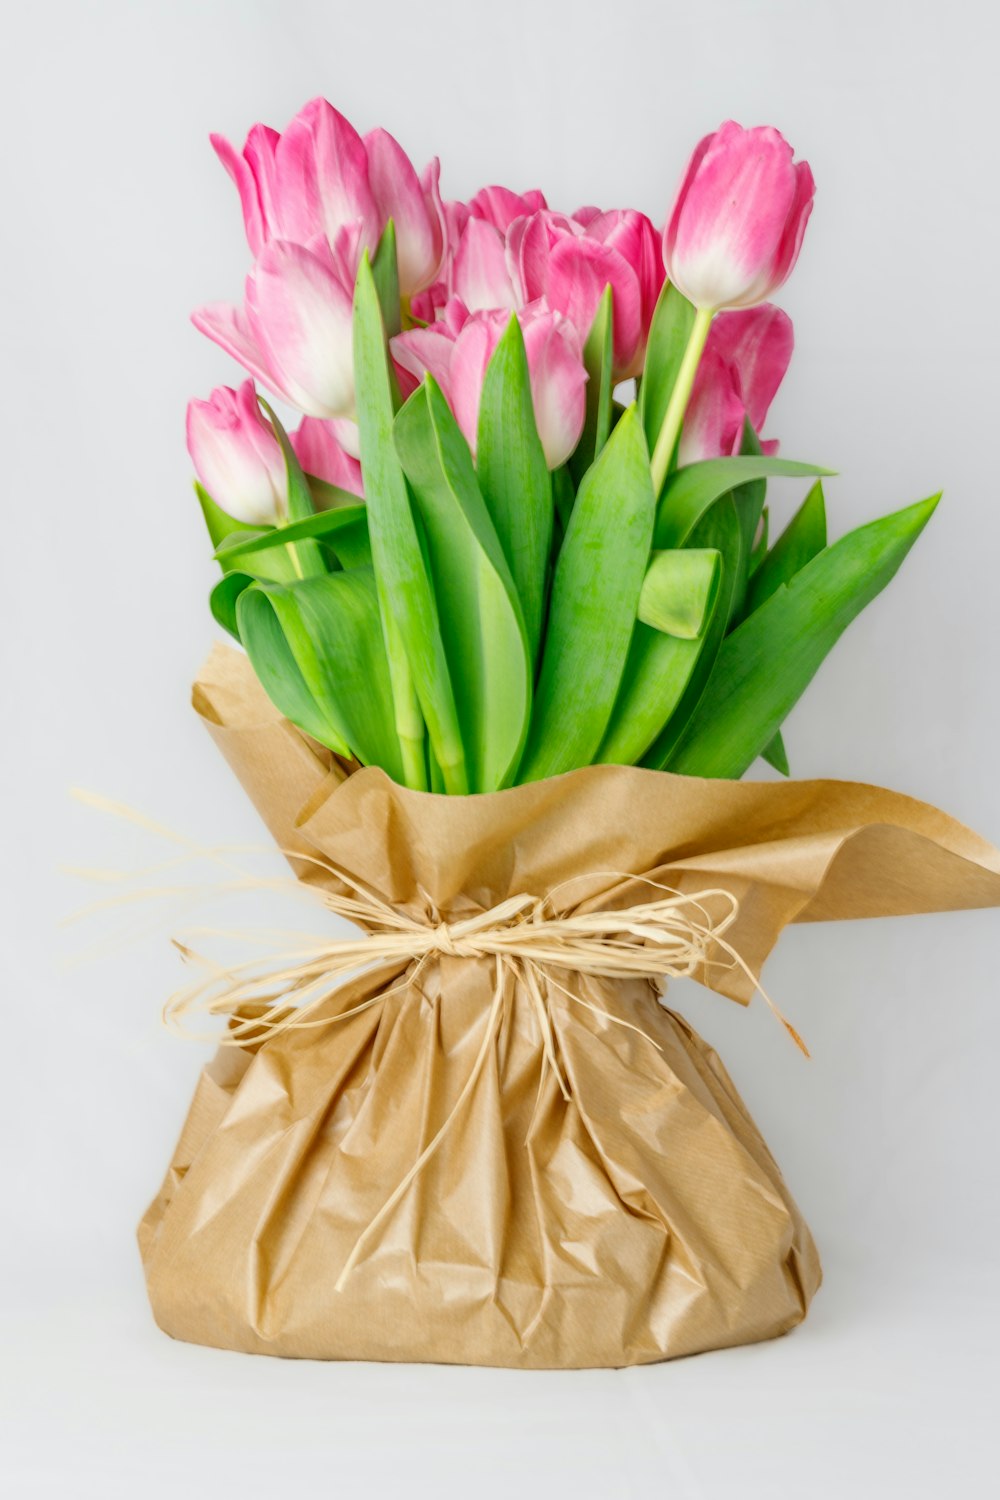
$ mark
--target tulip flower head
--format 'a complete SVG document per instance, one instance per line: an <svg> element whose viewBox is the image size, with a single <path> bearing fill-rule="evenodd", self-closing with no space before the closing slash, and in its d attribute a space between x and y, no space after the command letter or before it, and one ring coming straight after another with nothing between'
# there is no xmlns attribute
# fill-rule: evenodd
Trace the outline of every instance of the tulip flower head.
<svg viewBox="0 0 1000 1500"><path fill-rule="evenodd" d="M438 188L438 164L435 158L420 177L398 142L386 131L378 128L362 138L348 120L321 97L308 102L282 134L259 123L251 129L241 154L222 136L212 135L212 144L239 191L248 241L255 258L274 239L305 245L322 235L334 250L345 228L356 253L350 283L364 248L373 253L390 217L396 228L401 293L408 297L431 285L437 277L444 250L444 224Z"/></svg>
<svg viewBox="0 0 1000 1500"><path fill-rule="evenodd" d="M791 319L777 307L767 304L753 308L722 313L714 320L700 362L683 425L678 455L679 464L736 454L740 451L745 419L758 434L762 430L771 403L788 368L794 343ZM763 443L764 452L776 452L776 443Z"/></svg>
<svg viewBox="0 0 1000 1500"><path fill-rule="evenodd" d="M429 373L440 386L471 449L475 455L479 408L486 368L511 316L504 310L470 312L458 299L451 299L441 319L425 328L407 331L392 339L392 352L404 380L411 388ZM523 334L537 428L550 470L564 463L578 444L584 423L586 373L582 363L580 341L573 327L559 314L537 303L517 313Z"/></svg>
<svg viewBox="0 0 1000 1500"><path fill-rule="evenodd" d="M276 436L260 410L253 381L247 380L236 390L222 386L213 391L208 400L192 400L188 405L186 426L187 444L198 478L213 500L233 519L249 524L277 525L286 520L288 501L286 467Z"/></svg>
<svg viewBox="0 0 1000 1500"><path fill-rule="evenodd" d="M788 277L798 257L814 197L814 180L807 162L794 163L792 148L777 130L769 126L745 129L730 120L700 142L690 161L664 232L663 255L668 278L698 309L713 311L751 306L769 299Z"/></svg>
<svg viewBox="0 0 1000 1500"><path fill-rule="evenodd" d="M196 310L191 321L273 392L308 415L330 419L353 418L355 408L352 331L352 293L325 238L319 236L306 246L278 240L268 241L246 283L245 307L241 309L219 304Z"/></svg>

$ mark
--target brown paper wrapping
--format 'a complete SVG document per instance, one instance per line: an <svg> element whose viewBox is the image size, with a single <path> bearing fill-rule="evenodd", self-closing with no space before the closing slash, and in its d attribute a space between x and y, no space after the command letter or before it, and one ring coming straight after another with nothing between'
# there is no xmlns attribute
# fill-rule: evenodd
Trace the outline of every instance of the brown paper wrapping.
<svg viewBox="0 0 1000 1500"><path fill-rule="evenodd" d="M538 1368L631 1365L776 1336L802 1320L821 1277L816 1248L774 1162L715 1053L641 981L573 976L574 991L593 1011L550 989L547 1001L570 1099L543 1065L537 1019L518 985L509 986L496 1045L460 1117L385 1220L339 1291L334 1286L360 1236L452 1112L479 1052L495 978L488 962L442 955L408 985L395 975L387 1002L319 1029L280 1032L255 1050L223 1048L204 1071L166 1179L138 1231L152 1306L159 1325L176 1338L250 1352L317 1358L433 1361ZM273 710L242 654L217 647L195 686L195 704L281 847L316 851L411 915L426 917L428 897L446 920L488 909L511 894L543 895L573 876L572 903L629 905L646 894L610 871L647 875L686 893L722 885L741 903L729 940L756 972L786 923L1000 905L1000 853L961 825L923 803L869 786L834 782L730 783L606 765L489 795L453 799L401 789L375 768L349 775ZM735 1000L749 1000L751 984L738 968L710 968L703 981ZM369 975L329 1005L332 1015L379 990ZM300 863L300 878L326 880L323 871Z"/></svg>

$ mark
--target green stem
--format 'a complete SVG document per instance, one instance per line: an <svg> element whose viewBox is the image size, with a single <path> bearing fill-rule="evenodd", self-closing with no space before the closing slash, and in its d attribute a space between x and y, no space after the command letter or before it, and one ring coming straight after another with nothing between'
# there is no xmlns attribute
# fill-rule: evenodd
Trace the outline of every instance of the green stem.
<svg viewBox="0 0 1000 1500"><path fill-rule="evenodd" d="M697 309L690 335L653 452L651 463L654 492L658 498L665 482L671 459L678 440L696 374L714 314L712 310Z"/></svg>

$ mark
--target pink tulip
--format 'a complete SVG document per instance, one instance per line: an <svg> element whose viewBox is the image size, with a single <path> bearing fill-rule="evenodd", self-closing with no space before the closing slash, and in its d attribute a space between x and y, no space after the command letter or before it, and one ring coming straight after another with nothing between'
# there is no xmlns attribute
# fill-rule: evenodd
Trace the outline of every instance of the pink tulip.
<svg viewBox="0 0 1000 1500"><path fill-rule="evenodd" d="M470 447L475 454L480 399L487 365L509 321L509 313L500 310L469 312L457 298L449 303L442 318L426 328L407 331L392 339L392 352L405 382L411 389L429 372L440 386ZM536 304L517 313L524 337L536 422L549 469L555 469L565 462L579 442L585 415L585 372L582 364L579 339L571 325L559 314Z"/></svg>
<svg viewBox="0 0 1000 1500"><path fill-rule="evenodd" d="M360 462L343 444L343 424L305 416L296 431L290 434L291 445L305 473L360 497L364 496Z"/></svg>
<svg viewBox="0 0 1000 1500"><path fill-rule="evenodd" d="M215 501L233 519L249 524L279 525L287 517L287 482L284 459L275 434L260 410L252 380L247 380L236 390L226 387L216 388L208 400L193 400L188 404L186 430L188 449L200 482Z"/></svg>
<svg viewBox="0 0 1000 1500"><path fill-rule="evenodd" d="M786 372L794 343L791 319L777 307L767 304L758 307L719 314L714 320L698 370L682 431L678 454L679 464L739 453L745 418L758 434L764 425L769 407ZM774 452L777 444L764 443L764 450Z"/></svg>
<svg viewBox="0 0 1000 1500"><path fill-rule="evenodd" d="M505 257L505 235L513 220L546 208L544 196L538 189L519 194L495 184L482 189L467 204L456 201L445 202L442 206L445 246L439 279L411 303L415 316L429 323L434 321L452 297L459 296L470 311L515 307L517 301Z"/></svg>
<svg viewBox="0 0 1000 1500"><path fill-rule="evenodd" d="M655 230L646 216L628 209L606 213L586 208L572 218L545 210L513 221L507 233L507 261L518 295L525 303L540 298L570 320L585 339L606 286L611 284L613 297L613 376L617 381L641 372L650 320L663 277L656 250Z"/></svg>
<svg viewBox="0 0 1000 1500"><path fill-rule="evenodd" d="M663 254L668 277L697 308L709 311L752 306L769 298L786 280L796 261L813 203L815 184L807 162L793 163L793 149L773 127L743 128L731 120L701 141L691 158L664 233Z"/></svg>
<svg viewBox="0 0 1000 1500"><path fill-rule="evenodd" d="M373 252L390 216L395 222L402 294L407 297L430 285L437 276L444 248L436 159L419 179L408 157L392 136L378 128L362 138L348 121L326 101L318 97L305 106L281 135L263 124L252 127L241 154L222 136L211 136L215 150L238 188L249 245L256 257L272 239L286 240L302 245L324 236L333 250L346 227L356 251L353 272L363 248Z"/></svg>
<svg viewBox="0 0 1000 1500"><path fill-rule="evenodd" d="M244 309L216 303L193 313L193 322L271 390L308 415L329 418L353 418L355 405L352 334L352 294L338 272L337 262L326 240L319 236L307 246L270 239L247 280Z"/></svg>

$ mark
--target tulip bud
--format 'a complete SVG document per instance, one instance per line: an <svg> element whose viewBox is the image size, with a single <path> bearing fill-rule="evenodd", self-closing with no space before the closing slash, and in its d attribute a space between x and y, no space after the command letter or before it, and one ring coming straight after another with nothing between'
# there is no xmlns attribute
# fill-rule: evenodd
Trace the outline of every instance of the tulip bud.
<svg viewBox="0 0 1000 1500"><path fill-rule="evenodd" d="M793 163L793 149L773 127L743 128L731 120L701 141L691 158L664 233L663 248L664 263L670 280L698 309L713 312L722 309L748 307L767 300L786 280L797 259L816 189L808 163Z"/></svg>
<svg viewBox="0 0 1000 1500"><path fill-rule="evenodd" d="M480 403L486 368L510 318L506 310L468 312L457 298L448 304L442 319L424 329L410 330L392 339L392 353L409 386L429 372L439 384L474 454ZM517 313L524 337L536 424L549 469L563 464L579 442L585 415L585 372L576 330L559 314L536 304Z"/></svg>
<svg viewBox="0 0 1000 1500"><path fill-rule="evenodd" d="M285 462L274 432L261 413L252 380L246 380L237 391L224 386L214 390L208 401L193 400L188 404L186 430L188 449L200 482L214 500L233 519L249 524L279 525L286 519L288 500Z"/></svg>
<svg viewBox="0 0 1000 1500"><path fill-rule="evenodd" d="M763 427L769 408L788 367L794 343L791 319L777 307L769 304L720 314L713 322L697 372L683 426L678 453L679 464L739 453L746 418L758 434ZM774 451L775 444L763 444L765 451Z"/></svg>

